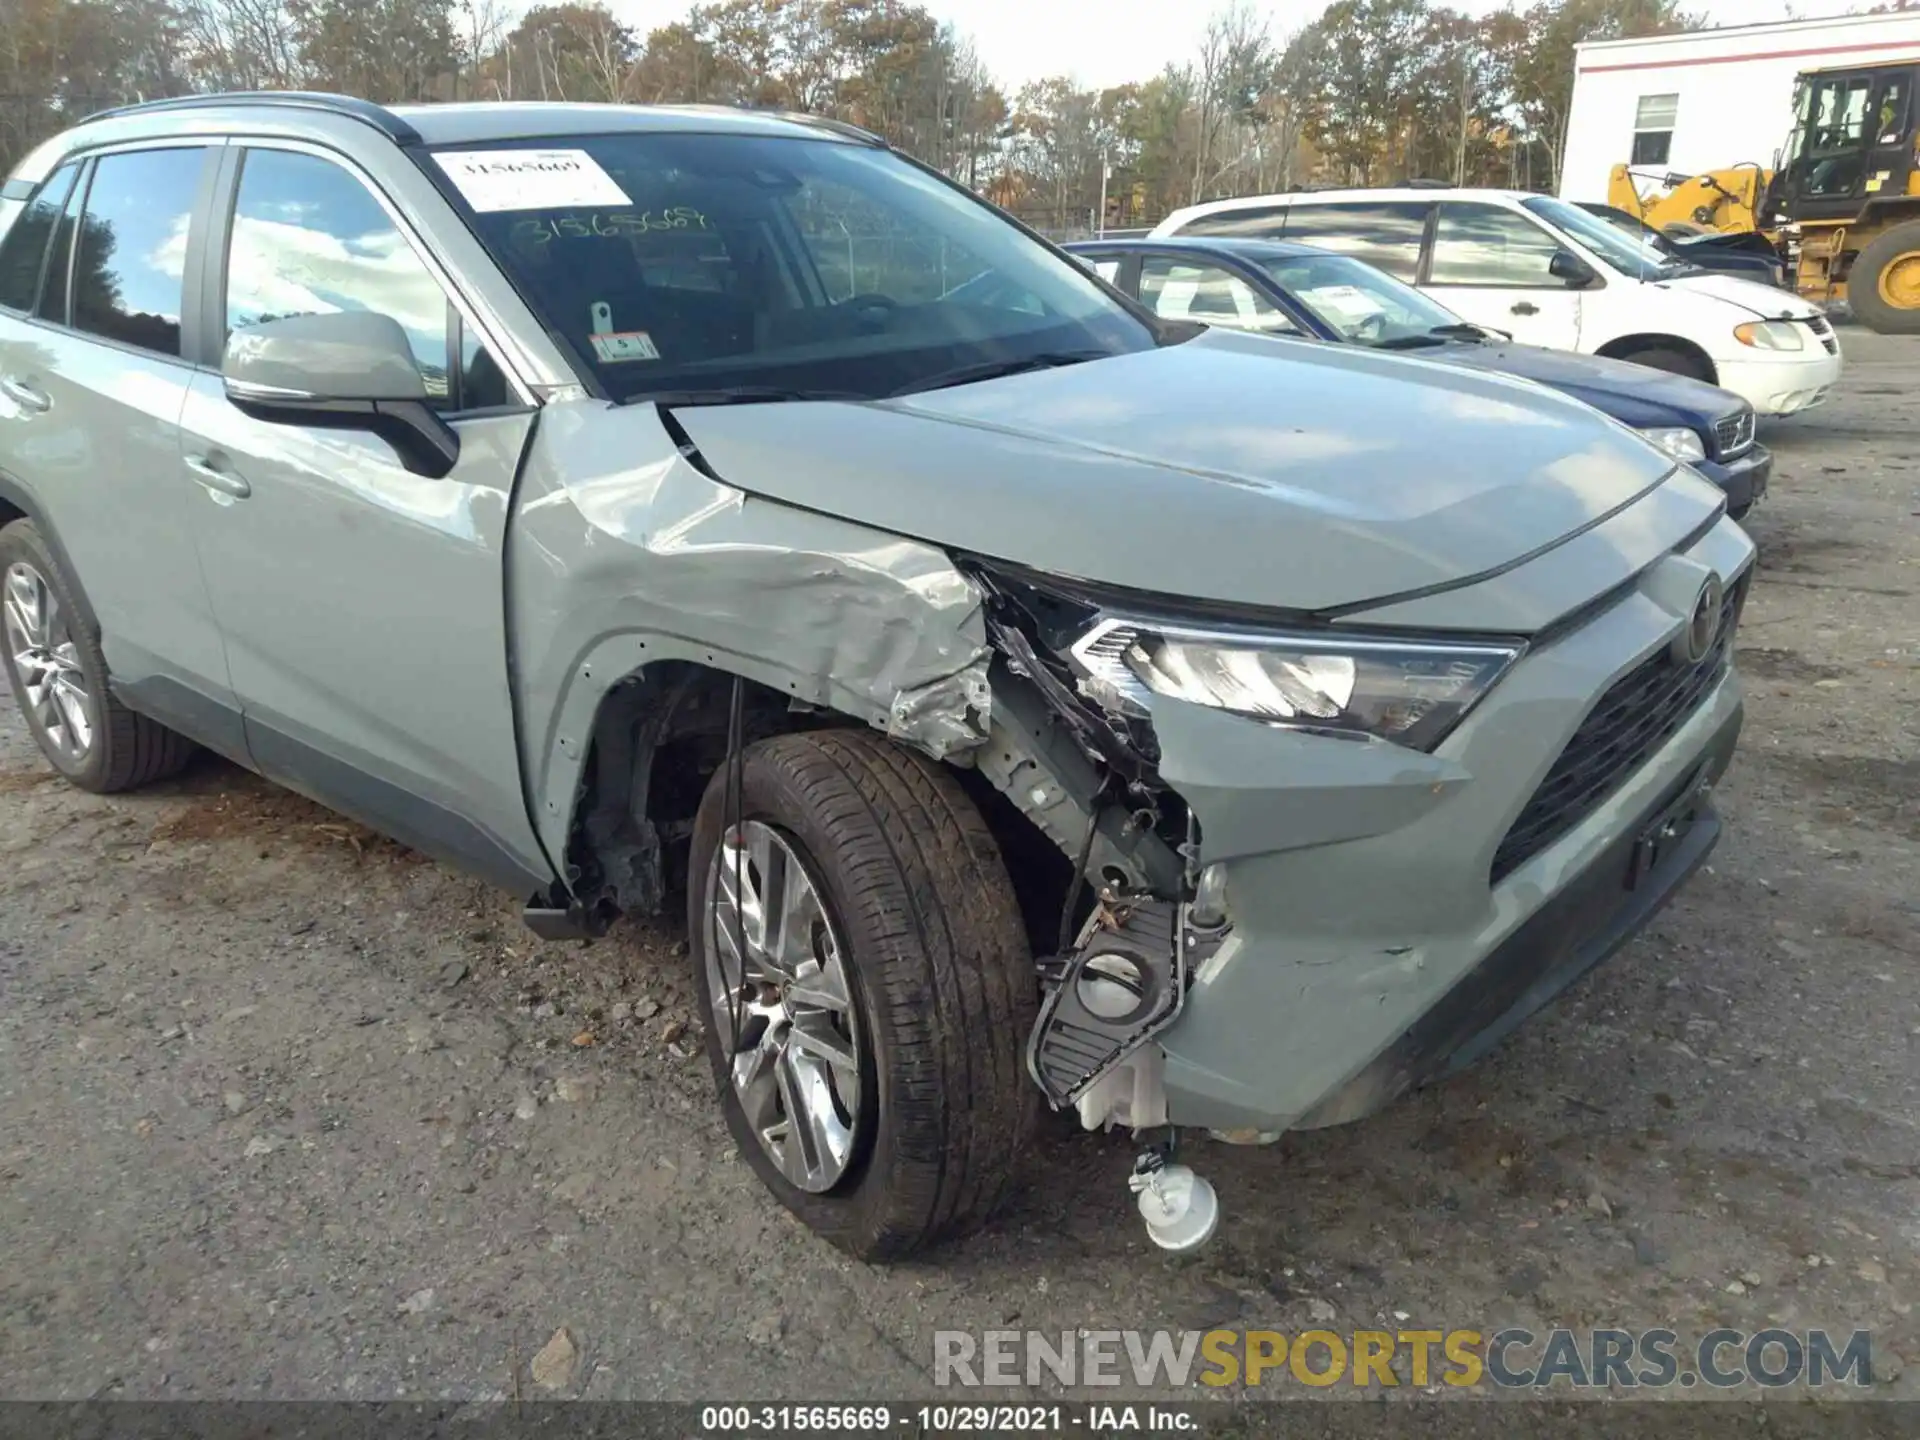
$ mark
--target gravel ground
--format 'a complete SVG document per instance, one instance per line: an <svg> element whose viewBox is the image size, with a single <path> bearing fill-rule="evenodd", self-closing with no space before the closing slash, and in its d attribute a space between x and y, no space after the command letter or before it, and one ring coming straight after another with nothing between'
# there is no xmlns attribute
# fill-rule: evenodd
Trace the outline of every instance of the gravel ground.
<svg viewBox="0 0 1920 1440"><path fill-rule="evenodd" d="M882 1271L846 1260L798 1228L732 1156L697 1048L685 949L672 929L636 929L589 947L542 944L518 924L515 903L227 766L202 758L181 782L102 800L53 782L4 698L0 717L0 1396L477 1398L539 1392L533 1358L565 1326L573 1363L537 1367L552 1392L611 1399L929 1395L934 1328L1474 1326L1871 1327L1882 1396L1916 1393L1899 1357L1920 1358L1920 1007L1913 978L1920 928L1920 344L1848 330L1845 392L1821 412L1762 434L1778 455L1772 497L1751 522L1764 557L1738 650L1750 693L1748 732L1722 796L1730 831L1712 863L1649 932L1477 1070L1358 1124L1248 1151L1201 1141L1187 1150L1226 1205L1221 1237L1199 1258L1169 1262L1149 1250L1124 1188L1130 1145L1054 1123L1024 1200L983 1236L925 1263Z"/></svg>

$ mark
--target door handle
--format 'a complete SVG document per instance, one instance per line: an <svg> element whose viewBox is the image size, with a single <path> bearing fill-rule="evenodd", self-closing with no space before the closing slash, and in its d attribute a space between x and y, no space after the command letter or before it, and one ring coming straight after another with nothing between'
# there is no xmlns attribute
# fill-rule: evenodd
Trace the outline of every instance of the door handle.
<svg viewBox="0 0 1920 1440"><path fill-rule="evenodd" d="M1530 316L1539 313L1538 307L1529 301L1519 301L1512 305L1510 311L1513 315Z"/></svg>
<svg viewBox="0 0 1920 1440"><path fill-rule="evenodd" d="M47 395L26 382L7 377L0 379L0 391L25 410L35 413L44 413L51 408L51 400Z"/></svg>
<svg viewBox="0 0 1920 1440"><path fill-rule="evenodd" d="M251 494L250 483L230 470L224 457L216 452L208 455L190 455L185 458L185 464L196 480L211 492L236 499L248 498Z"/></svg>

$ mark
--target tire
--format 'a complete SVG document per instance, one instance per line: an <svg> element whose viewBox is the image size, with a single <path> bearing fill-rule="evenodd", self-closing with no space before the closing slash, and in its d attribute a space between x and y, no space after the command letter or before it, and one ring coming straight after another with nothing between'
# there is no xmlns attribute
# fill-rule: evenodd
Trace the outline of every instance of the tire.
<svg viewBox="0 0 1920 1440"><path fill-rule="evenodd" d="M1651 346L1629 352L1619 357L1634 363L1688 378L1713 383L1714 379L1709 367L1696 356L1678 348L1666 346Z"/></svg>
<svg viewBox="0 0 1920 1440"><path fill-rule="evenodd" d="M1920 334L1920 219L1893 226L1862 249L1848 275L1848 302L1855 317L1878 334Z"/></svg>
<svg viewBox="0 0 1920 1440"><path fill-rule="evenodd" d="M73 785L100 794L120 792L179 772L195 752L191 741L126 707L113 698L98 635L76 601L75 584L31 521L19 520L0 530L0 653L16 703L44 757ZM36 704L21 653L46 655L59 663L31 671L41 700ZM51 645L23 645L37 633Z"/></svg>
<svg viewBox="0 0 1920 1440"><path fill-rule="evenodd" d="M695 820L689 889L690 946L715 1080L727 1122L744 1158L776 1197L822 1237L864 1261L894 1261L979 1226L1009 1197L1036 1124L1038 1094L1025 1073L1024 1048L1037 1014L1038 982L1010 881L992 833L956 780L931 761L863 731L837 730L780 736L753 744L742 755L741 818L751 846L763 835L791 853L771 860L786 894L795 859L818 891L826 928L809 927L810 954L835 949L853 1012L833 1033L853 1040L861 1102L844 1117L837 1103L850 1064L832 1070L836 1108L826 1123L844 1119L851 1137L838 1175L830 1164L796 1184L793 1142L763 1141L747 1108L764 1118L768 1109L734 1084L734 1022L728 1010L733 952L708 908L715 887L724 907L732 882L722 868L738 850L721 848L730 809L725 766L710 784ZM796 1065L808 1059L797 1039L807 1012L797 990L783 990L770 1006L762 988L759 1011L784 1009ZM739 1029L743 1053L759 1057L780 1020L761 1023L749 1014ZM769 901L770 878L743 859L742 883ZM824 990L831 967L823 964L814 977Z"/></svg>

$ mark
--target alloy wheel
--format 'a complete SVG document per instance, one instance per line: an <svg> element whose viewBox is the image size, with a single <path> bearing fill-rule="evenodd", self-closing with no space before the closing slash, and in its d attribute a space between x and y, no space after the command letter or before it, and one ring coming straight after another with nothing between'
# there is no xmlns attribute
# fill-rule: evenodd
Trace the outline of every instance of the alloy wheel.
<svg viewBox="0 0 1920 1440"><path fill-rule="evenodd" d="M739 1103L754 1134L786 1180L805 1192L823 1193L838 1183L852 1163L861 1119L863 1024L852 994L844 943L814 878L788 838L771 826L751 820L727 831L715 852L710 875L705 961L715 1027Z"/></svg>
<svg viewBox="0 0 1920 1440"><path fill-rule="evenodd" d="M17 674L26 710L49 744L62 758L76 765L84 762L92 747L94 732L93 704L66 614L45 576L27 562L17 562L8 569L0 586L0 606L8 659Z"/></svg>

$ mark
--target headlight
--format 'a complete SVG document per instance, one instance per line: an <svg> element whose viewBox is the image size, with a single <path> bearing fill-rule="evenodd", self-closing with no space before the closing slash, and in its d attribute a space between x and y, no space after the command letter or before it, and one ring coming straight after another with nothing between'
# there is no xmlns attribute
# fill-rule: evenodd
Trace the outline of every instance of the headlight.
<svg viewBox="0 0 1920 1440"><path fill-rule="evenodd" d="M1789 322L1773 321L1761 321L1742 324L1735 327L1734 334L1737 340L1750 347L1778 351L1798 351L1804 348L1804 341L1799 327Z"/></svg>
<svg viewBox="0 0 1920 1440"><path fill-rule="evenodd" d="M1286 728L1358 738L1376 738L1422 751L1434 748L1519 657L1522 646L1352 638L1324 635L1210 633L1111 618L1098 623L1071 648L1073 657L1096 688L1131 700L1150 711L1155 696L1218 708Z"/></svg>
<svg viewBox="0 0 1920 1440"><path fill-rule="evenodd" d="M1705 447L1699 435L1691 429L1682 427L1656 427L1640 430L1641 436L1656 447L1674 459L1685 462L1696 462L1706 459Z"/></svg>

